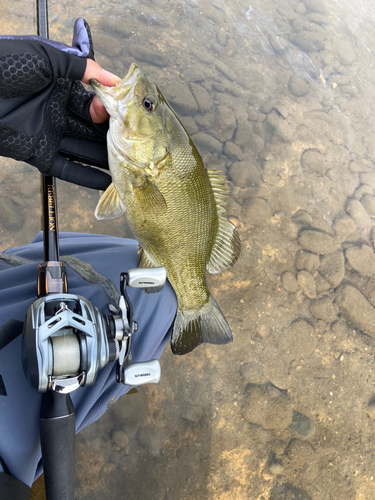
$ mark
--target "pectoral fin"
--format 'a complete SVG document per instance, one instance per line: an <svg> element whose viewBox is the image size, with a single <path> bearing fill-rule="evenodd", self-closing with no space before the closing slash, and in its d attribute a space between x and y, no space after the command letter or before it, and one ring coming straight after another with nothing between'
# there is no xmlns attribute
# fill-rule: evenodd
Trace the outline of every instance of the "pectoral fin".
<svg viewBox="0 0 375 500"><path fill-rule="evenodd" d="M109 219L113 219L118 217L122 215L125 211L125 207L119 196L119 195L113 183L112 182L101 197L96 208L95 212L95 216L98 220Z"/></svg>
<svg viewBox="0 0 375 500"><path fill-rule="evenodd" d="M134 195L137 199L138 203L142 206L150 208L154 211L161 213L167 209L167 205L164 197L155 184L151 182L147 176L144 176L144 182L139 186L133 186Z"/></svg>

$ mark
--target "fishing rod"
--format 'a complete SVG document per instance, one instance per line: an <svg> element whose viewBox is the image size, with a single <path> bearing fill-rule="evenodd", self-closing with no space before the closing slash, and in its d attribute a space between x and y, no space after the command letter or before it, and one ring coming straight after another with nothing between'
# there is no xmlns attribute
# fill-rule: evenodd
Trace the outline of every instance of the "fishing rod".
<svg viewBox="0 0 375 500"><path fill-rule="evenodd" d="M116 381L128 386L136 386L148 383L158 383L160 376L159 360L133 363L131 352L132 337L138 327L133 315L133 308L127 293L127 287L161 289L166 279L165 268L132 269L120 274L120 297L117 309L113 310L111 315L105 314L83 297L69 293L65 266L59 259L59 245L55 178L41 174L41 182L43 245L44 263L38 267L38 299L30 306L25 319L22 337L22 362L25 374L29 382L42 396L39 426L46 495L46 500L74 500L75 440L75 413L70 395L72 391L95 382L98 372L109 363L117 360L116 369ZM37 10L38 36L48 38L48 19L47 0L37 0Z"/></svg>

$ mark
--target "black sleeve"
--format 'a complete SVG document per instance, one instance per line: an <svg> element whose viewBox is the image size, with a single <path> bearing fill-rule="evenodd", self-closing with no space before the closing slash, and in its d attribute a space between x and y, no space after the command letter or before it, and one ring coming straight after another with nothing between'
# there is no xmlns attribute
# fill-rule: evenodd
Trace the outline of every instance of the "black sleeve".
<svg viewBox="0 0 375 500"><path fill-rule="evenodd" d="M29 500L31 493L31 488L21 481L5 473L0 472L0 500Z"/></svg>

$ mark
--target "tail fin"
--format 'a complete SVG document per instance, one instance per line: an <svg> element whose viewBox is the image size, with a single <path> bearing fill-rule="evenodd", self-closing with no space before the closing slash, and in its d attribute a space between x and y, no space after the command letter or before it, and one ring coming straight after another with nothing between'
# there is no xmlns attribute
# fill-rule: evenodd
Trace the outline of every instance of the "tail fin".
<svg viewBox="0 0 375 500"><path fill-rule="evenodd" d="M223 344L230 343L233 339L232 334L228 324L214 299L210 296L209 300L199 311L177 311L171 342L172 353L181 355L186 354L202 343Z"/></svg>

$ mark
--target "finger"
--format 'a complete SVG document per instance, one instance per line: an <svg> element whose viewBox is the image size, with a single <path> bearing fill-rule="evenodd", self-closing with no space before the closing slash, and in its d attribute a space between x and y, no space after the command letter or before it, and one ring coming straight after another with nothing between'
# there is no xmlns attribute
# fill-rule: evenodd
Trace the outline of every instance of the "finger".
<svg viewBox="0 0 375 500"><path fill-rule="evenodd" d="M74 162L72 162L58 155L52 166L43 174L57 177L62 180L93 189L105 191L112 181L110 176L101 170L100 170Z"/></svg>
<svg viewBox="0 0 375 500"><path fill-rule="evenodd" d="M105 70L97 63L91 59L88 58L85 72L83 77L82 82L86 84L89 84L90 79L96 79L101 83L106 86L115 86L120 80L120 78L110 72Z"/></svg>
<svg viewBox="0 0 375 500"><path fill-rule="evenodd" d="M100 101L96 94L90 106L90 115L94 123L102 123L108 120L109 119L109 115L102 103Z"/></svg>

